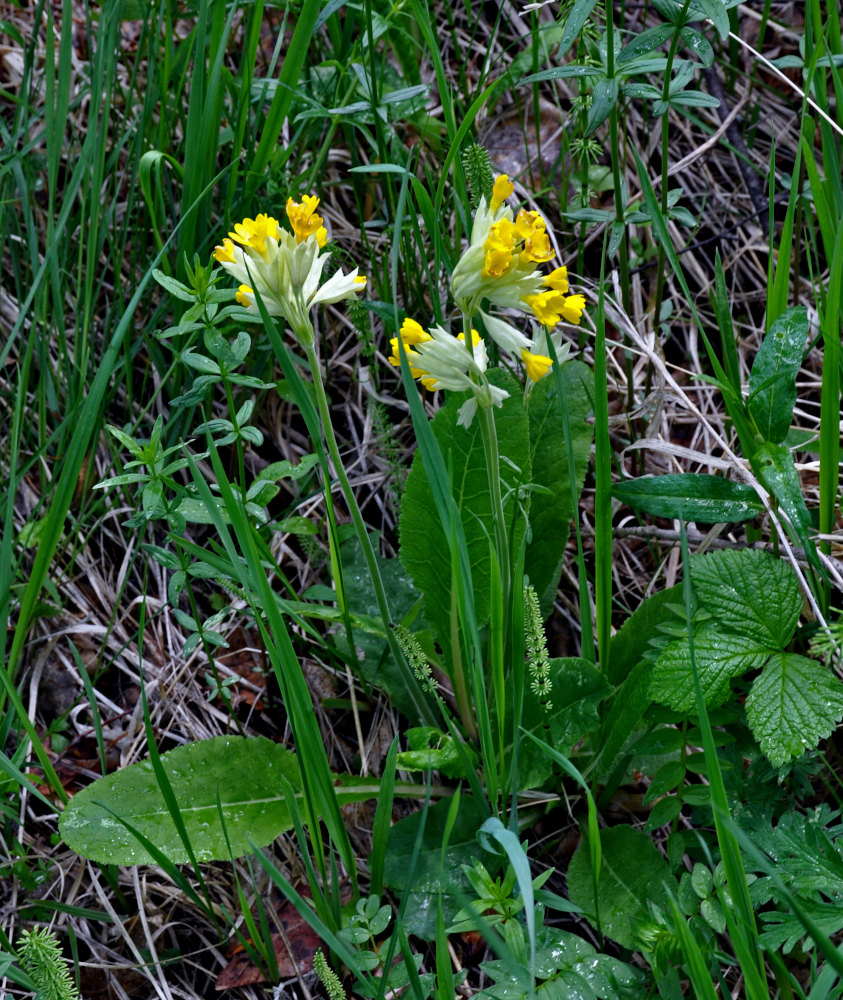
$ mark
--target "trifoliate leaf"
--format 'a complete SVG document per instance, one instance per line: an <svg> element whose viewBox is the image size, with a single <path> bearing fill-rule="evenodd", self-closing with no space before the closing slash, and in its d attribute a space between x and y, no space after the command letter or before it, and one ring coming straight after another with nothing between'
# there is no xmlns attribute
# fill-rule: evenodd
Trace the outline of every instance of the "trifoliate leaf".
<svg viewBox="0 0 843 1000"><path fill-rule="evenodd" d="M705 623L694 632L694 657L706 706L714 707L724 703L729 696L731 679L763 666L771 652L765 645L747 637L727 633L713 623ZM693 674L688 638L671 641L663 650L652 672L649 691L651 699L668 705L678 712L695 712L696 708Z"/></svg>
<svg viewBox="0 0 843 1000"><path fill-rule="evenodd" d="M773 656L760 676L754 682L746 703L747 718L751 729L762 749L774 766L781 766L791 757L799 757L807 750L815 748L821 740L829 736L843 716L843 685L827 667L820 663L792 653L781 653Z"/></svg>
<svg viewBox="0 0 843 1000"><path fill-rule="evenodd" d="M744 549L740 550L724 550L690 558L690 570L695 594L719 623L774 650L783 648L791 639L802 608L802 599L793 571L785 562L761 550Z"/></svg>

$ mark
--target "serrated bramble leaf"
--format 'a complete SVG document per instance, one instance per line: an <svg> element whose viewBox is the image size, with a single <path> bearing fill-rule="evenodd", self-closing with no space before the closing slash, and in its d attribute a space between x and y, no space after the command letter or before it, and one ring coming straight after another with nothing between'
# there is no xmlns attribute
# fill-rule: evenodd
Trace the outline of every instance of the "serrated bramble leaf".
<svg viewBox="0 0 843 1000"><path fill-rule="evenodd" d="M694 632L694 657L706 706L715 707L724 703L729 696L731 679L763 666L770 655L770 649L746 636L734 635L721 630L715 623L705 623ZM668 705L678 712L694 712L696 707L693 673L688 638L671 641L664 649L651 673L649 693L653 700Z"/></svg>
<svg viewBox="0 0 843 1000"><path fill-rule="evenodd" d="M654 516L715 523L743 521L755 517L764 510L763 505L752 487L727 480L719 476L691 473L656 476L629 480L616 484L612 491L614 496L630 506Z"/></svg>
<svg viewBox="0 0 843 1000"><path fill-rule="evenodd" d="M792 757L798 757L829 736L843 716L843 686L829 668L818 662L793 653L779 653L772 657L760 676L754 681L746 703L747 720L762 750L774 766L780 766Z"/></svg>
<svg viewBox="0 0 843 1000"><path fill-rule="evenodd" d="M802 599L793 571L785 562L761 550L744 549L720 551L691 557L690 572L695 594L717 621L733 630L775 650L783 648L791 639L802 608Z"/></svg>

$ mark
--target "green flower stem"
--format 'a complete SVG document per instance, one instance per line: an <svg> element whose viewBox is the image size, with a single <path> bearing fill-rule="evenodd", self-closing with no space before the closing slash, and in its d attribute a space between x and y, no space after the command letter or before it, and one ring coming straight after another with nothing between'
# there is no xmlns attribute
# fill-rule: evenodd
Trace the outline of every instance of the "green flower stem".
<svg viewBox="0 0 843 1000"><path fill-rule="evenodd" d="M395 660L404 675L409 692L423 720L430 725L436 722L435 715L428 701L421 694L418 683L404 657L390 624L392 620L382 579L371 540L342 461L331 421L329 406L322 379L320 367L313 342L304 342L304 346L314 385L317 407L322 425L323 436L362 548L372 582L379 611L384 625L385 637Z"/></svg>
<svg viewBox="0 0 843 1000"><path fill-rule="evenodd" d="M509 541L507 536L500 479L500 460L497 435L492 407L479 407L479 419L485 453L497 551L504 588L504 607L508 599L510 587L510 571Z"/></svg>
<svg viewBox="0 0 843 1000"><path fill-rule="evenodd" d="M478 414L485 455L495 533L496 546L503 584L504 607L507 606L511 584L510 575L509 541L507 535L500 478L500 459L497 435L492 406L478 405ZM463 312L463 332L466 349L473 354L471 315Z"/></svg>

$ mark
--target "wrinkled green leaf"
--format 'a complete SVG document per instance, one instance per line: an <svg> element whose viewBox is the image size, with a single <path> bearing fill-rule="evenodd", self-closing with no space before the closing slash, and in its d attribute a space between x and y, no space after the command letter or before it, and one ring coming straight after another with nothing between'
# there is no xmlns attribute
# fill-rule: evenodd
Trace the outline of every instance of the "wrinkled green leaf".
<svg viewBox="0 0 843 1000"><path fill-rule="evenodd" d="M597 707L611 689L606 679L596 666L581 658L560 658L550 660L550 678L553 690L549 696L551 708L543 709L540 698L530 690L525 691L522 723L523 727L567 756L576 742L598 727L599 721ZM538 745L530 739L523 739L519 749L519 786L523 789L537 787L552 773L552 762Z"/></svg>
<svg viewBox="0 0 843 1000"><path fill-rule="evenodd" d="M441 901L446 925L452 922L471 888L461 866L471 864L472 859L483 855L475 835L488 815L471 799L463 797L458 816L450 837L443 865L442 860L442 843L450 805L449 801L441 801L427 809L422 840L417 851L416 840L424 813L417 812L397 822L390 828L384 861L384 884L398 892L402 898L408 897L404 918L404 930L424 940L433 940L436 933L437 912Z"/></svg>
<svg viewBox="0 0 843 1000"><path fill-rule="evenodd" d="M829 736L843 716L843 686L829 668L818 662L793 653L780 653L772 657L760 676L754 682L746 702L747 720L763 751L774 766L780 766L792 757L798 757L808 750L816 748L820 741Z"/></svg>
<svg viewBox="0 0 843 1000"><path fill-rule="evenodd" d="M564 423L556 390L556 380L548 377L536 384L530 397L528 410L532 474L531 482L542 489L530 491L530 525L532 537L526 549L525 568L533 586L540 597L550 588L555 592L561 571L561 564L573 514L570 474L564 435ZM593 375L586 365L577 360L562 364L561 370L570 426L578 495L582 488L589 459L594 430L586 418L591 409L591 398L593 391Z"/></svg>
<svg viewBox="0 0 843 1000"><path fill-rule="evenodd" d="M382 627L376 630L353 629L354 644L359 654L358 661L361 677L367 684L376 686L388 694L392 703L409 718L417 720L418 714L401 671L388 650ZM379 622L379 610L373 585L361 544L355 535L341 545L341 558L347 605L354 616L372 622ZM377 551L378 545L375 539L375 555L385 588L390 598L390 609L396 622L400 622L420 597L410 575L398 559L382 557ZM341 648L346 648L344 635L336 635L336 643Z"/></svg>
<svg viewBox="0 0 843 1000"><path fill-rule="evenodd" d="M694 645L695 661L702 691L707 706L715 707L725 702L730 695L730 679L763 666L771 652L767 646L747 637L735 635L722 631L716 623L706 623L694 631ZM651 698L683 713L695 713L695 697L690 648L687 638L671 641L663 650L652 671L649 692Z"/></svg>
<svg viewBox="0 0 843 1000"><path fill-rule="evenodd" d="M161 762L170 782L198 860L224 859L229 857L216 802L220 800L234 856L251 852L250 840L261 847L292 826L281 788L282 776L296 789L300 788L299 766L295 754L263 737L222 736L176 748L161 755ZM132 865L155 863L153 859L117 817L127 821L176 863L187 863L188 857L161 792L151 762L144 761L111 774L85 787L72 798L60 819L60 832L71 850L100 863Z"/></svg>
<svg viewBox="0 0 843 1000"><path fill-rule="evenodd" d="M488 619L490 602L490 557L489 540L495 535L483 444L478 419L468 429L457 425L458 411L468 395L449 392L447 401L434 418L431 426L451 476L453 494L461 517L472 575L475 611L479 626ZM449 550L420 453L416 452L402 502L400 522L400 560L409 572L418 591L424 595L424 614L444 650L451 650L450 620L452 593ZM501 408L493 407L501 457L500 472L505 494L505 521L513 552L517 550L527 526L519 512L529 503L529 497L518 499L518 489L531 481L529 433L526 413L520 398L520 388L509 376L499 377L493 372L493 379L512 393Z"/></svg>
<svg viewBox="0 0 843 1000"><path fill-rule="evenodd" d="M285 778L298 796L301 787L298 759L290 750L263 737L220 736L178 747L160 756L197 860L228 860L230 856L219 814L221 807L234 858L252 852L253 845L263 846L293 826L281 782ZM149 760L117 771L86 786L71 799L60 818L59 829L68 846L82 856L101 863L128 865L153 864L154 859L120 820L125 821L157 846L173 863L187 863L189 859ZM379 781L348 775L335 776L337 798L340 804L377 798Z"/></svg>
<svg viewBox="0 0 843 1000"><path fill-rule="evenodd" d="M764 551L752 549L720 551L691 557L690 572L695 594L710 613L723 625L775 650L783 648L792 638L802 607L802 599L794 573L787 563Z"/></svg>

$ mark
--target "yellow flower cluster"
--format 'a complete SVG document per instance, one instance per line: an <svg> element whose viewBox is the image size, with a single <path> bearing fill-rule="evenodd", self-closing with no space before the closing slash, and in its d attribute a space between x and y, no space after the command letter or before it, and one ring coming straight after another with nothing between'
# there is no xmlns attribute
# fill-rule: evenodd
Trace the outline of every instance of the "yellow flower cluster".
<svg viewBox="0 0 843 1000"><path fill-rule="evenodd" d="M366 277L358 275L357 268L347 275L340 271L321 284L321 274L329 255L319 253L329 240L322 217L315 213L320 201L316 196L305 196L300 204L289 197L286 204L286 213L292 232L283 229L274 217L262 213L238 223L214 252L215 259L240 282L235 300L259 318L258 296L269 315L283 316L300 342L312 341L314 332L308 313L317 303L328 304L352 297L366 287Z"/></svg>
<svg viewBox="0 0 843 1000"><path fill-rule="evenodd" d="M514 222L506 218L492 224L483 246L485 254L482 276L486 278L497 278L519 266L548 262L556 255L550 244L544 219L537 212L521 209Z"/></svg>
<svg viewBox="0 0 843 1000"><path fill-rule="evenodd" d="M581 295L568 295L569 287L566 266L561 266L545 277L544 282L548 290L539 293L526 296L525 301L536 317L545 327L552 328L562 320L574 324L579 324L585 305L585 298Z"/></svg>
<svg viewBox="0 0 843 1000"><path fill-rule="evenodd" d="M508 395L506 391L490 384L485 376L488 360L484 341L475 329L471 331L472 345L468 348L463 334L454 337L439 326L432 326L429 333L414 319L406 318L399 332L400 340L403 344L412 377L432 391L443 389L455 391L471 391L472 395L460 408L458 423L468 428L479 405L483 407L500 406ZM388 361L398 368L402 362L398 336L391 340L392 353Z"/></svg>
<svg viewBox="0 0 843 1000"><path fill-rule="evenodd" d="M557 351L562 350L561 334L550 332L561 322L579 325L585 306L583 295L570 295L566 267L558 267L548 275L542 273L540 265L550 262L556 254L548 236L545 219L537 212L520 209L516 216L506 202L513 192L513 185L506 174L497 176L490 200L482 198L474 218L469 246L454 269L451 280L451 288L457 305L464 315L472 317L478 313L483 299L500 308L528 314L542 324L543 332L530 338L504 319L481 312L487 332L502 349L519 354L531 381L539 381L550 370L552 363L545 353L545 338L550 337Z"/></svg>

